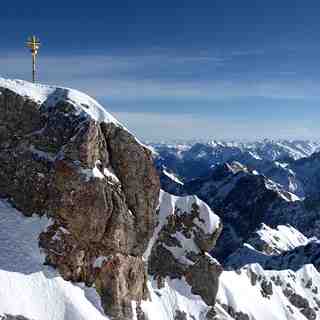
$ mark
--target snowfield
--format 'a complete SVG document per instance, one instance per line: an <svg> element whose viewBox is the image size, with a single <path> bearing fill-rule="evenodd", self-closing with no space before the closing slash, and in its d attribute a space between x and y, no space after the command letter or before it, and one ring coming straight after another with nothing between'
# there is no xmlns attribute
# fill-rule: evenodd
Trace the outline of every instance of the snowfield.
<svg viewBox="0 0 320 320"><path fill-rule="evenodd" d="M108 319L103 313L100 303L100 299L94 288L88 288L81 284L77 285L73 284L62 279L53 268L43 265L43 259L38 244L38 237L41 231L45 229L49 222L45 217L41 218L34 216L30 218L25 217L18 211L13 208L4 200L0 200L0 284L0 315L8 314L13 315L22 315L31 320L104 320Z"/></svg>

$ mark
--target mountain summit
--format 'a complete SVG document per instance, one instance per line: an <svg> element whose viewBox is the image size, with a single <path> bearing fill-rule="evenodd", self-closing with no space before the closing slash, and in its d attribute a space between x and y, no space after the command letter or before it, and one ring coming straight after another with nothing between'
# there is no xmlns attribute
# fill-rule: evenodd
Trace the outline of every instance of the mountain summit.
<svg viewBox="0 0 320 320"><path fill-rule="evenodd" d="M0 235L1 243L0 276L2 284L0 291L0 314L6 319L25 318L35 320L113 319L117 320L146 319L182 319L193 316L200 320L200 314L213 313L221 266L208 253L214 246L221 229L219 218L197 197L180 198L160 193L160 185L150 150L145 147L95 100L76 90L28 83L24 81L0 79ZM174 305L168 295L174 295L177 300Z"/></svg>

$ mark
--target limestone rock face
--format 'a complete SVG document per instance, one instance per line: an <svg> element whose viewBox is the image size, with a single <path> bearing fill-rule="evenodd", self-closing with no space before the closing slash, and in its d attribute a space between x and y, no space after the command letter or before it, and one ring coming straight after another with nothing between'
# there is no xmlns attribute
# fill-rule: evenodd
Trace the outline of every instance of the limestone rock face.
<svg viewBox="0 0 320 320"><path fill-rule="evenodd" d="M144 262L139 257L129 256L129 257L118 253L109 257L109 259L104 263L96 280L96 287L102 298L102 303L106 310L110 310L109 315L112 317L122 319L132 318L132 301L140 301L148 298L147 288L144 286L146 278L145 275L145 269Z"/></svg>
<svg viewBox="0 0 320 320"><path fill-rule="evenodd" d="M63 277L68 280L84 282L88 285L95 285L101 296L106 313L114 319L132 319L132 300L138 301L147 296L146 281L142 256L154 231L159 195L159 179L153 166L151 152L137 141L129 132L116 122L112 120L87 97L65 89L39 88L39 100L22 93L14 88L0 87L0 196L6 198L27 216L46 214L52 222L40 236L39 243L45 254L47 263L57 268Z"/></svg>
<svg viewBox="0 0 320 320"><path fill-rule="evenodd" d="M136 142L135 138L126 131L112 124L107 125L103 123L102 128L103 132L108 142L108 149L111 156L110 161L115 173L121 182L124 193L127 201L128 208L136 218L135 229L138 239L135 243L133 250L140 253L146 250L149 240L152 236L156 221L155 210L158 204L158 198L155 200L155 194L159 196L159 178L155 173L155 169L152 164L153 163L152 154Z"/></svg>

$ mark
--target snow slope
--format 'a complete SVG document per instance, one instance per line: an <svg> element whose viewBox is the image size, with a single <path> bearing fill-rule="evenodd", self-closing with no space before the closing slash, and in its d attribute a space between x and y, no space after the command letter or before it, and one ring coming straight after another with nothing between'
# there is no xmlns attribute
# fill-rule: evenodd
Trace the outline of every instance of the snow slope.
<svg viewBox="0 0 320 320"><path fill-rule="evenodd" d="M249 317L240 319L274 320L293 320L320 319L318 288L320 288L320 275L313 265L306 265L296 272L289 270L274 271L274 270L267 271L257 264L251 264L237 271L227 271L223 272L220 278L220 285L217 300L220 305L231 307L234 314L239 313L245 314Z"/></svg>
<svg viewBox="0 0 320 320"><path fill-rule="evenodd" d="M14 209L5 200L0 200L0 292L0 316L5 314L18 315L22 315L33 320L96 320L109 319L103 315L100 303L100 299L94 289L86 287L83 285L75 285L70 282L65 281L50 267L43 266L43 261L38 244L38 237L40 233L49 223L48 219L35 216L28 218L24 217L21 213Z"/></svg>
<svg viewBox="0 0 320 320"><path fill-rule="evenodd" d="M178 177L177 177L172 173L171 173L164 169L163 171L164 175L165 175L170 179L178 184L183 185L183 181L182 183Z"/></svg>
<svg viewBox="0 0 320 320"><path fill-rule="evenodd" d="M151 301L143 301L142 307L149 320L176 320L176 313L183 312L187 315L186 319L191 320L192 316L198 320L205 320L205 317L210 307L206 305L200 296L192 294L191 289L184 279L177 279L171 280L166 277L164 288L158 289L155 281L150 280L148 283L148 287L151 294Z"/></svg>
<svg viewBox="0 0 320 320"><path fill-rule="evenodd" d="M271 253L279 253L293 249L299 246L305 245L311 240L306 237L300 232L296 229L289 225L279 225L275 228L271 228L263 223L261 227L257 232L258 237L270 248L272 249Z"/></svg>
<svg viewBox="0 0 320 320"><path fill-rule="evenodd" d="M255 231L253 235L242 246L231 254L227 259L225 265L230 268L239 268L244 265L252 263L258 263L263 266L273 257L275 258L275 262L274 269L281 265L290 258L291 268L296 267L292 264L297 260L301 261L301 265L297 264L299 268L303 264L302 261L306 258L304 253L295 253L300 247L301 251L309 245L316 244L316 239L306 237L296 229L289 225L279 225L275 228L272 228L262 223L259 229ZM295 259L288 257L292 254L295 254L295 258ZM306 264L313 260L306 260ZM281 255L283 255L283 261Z"/></svg>
<svg viewBox="0 0 320 320"><path fill-rule="evenodd" d="M260 320L271 319L286 319L290 320L305 319L313 320L320 319L320 301L319 296L320 275L317 270L319 265L319 242L314 239L308 239L292 226L279 226L272 228L266 225L262 225L253 238L249 239L248 243L231 255L226 263L226 269L220 277L220 284L217 301L224 308L234 315L238 313L246 314L249 318ZM246 295L241 294L246 291Z"/></svg>

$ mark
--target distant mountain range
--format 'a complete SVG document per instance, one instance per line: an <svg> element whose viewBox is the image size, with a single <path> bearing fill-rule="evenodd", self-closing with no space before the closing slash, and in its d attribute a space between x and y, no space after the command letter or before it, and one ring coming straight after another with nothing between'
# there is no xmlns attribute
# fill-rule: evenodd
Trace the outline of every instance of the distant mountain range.
<svg viewBox="0 0 320 320"><path fill-rule="evenodd" d="M222 232L212 253L223 265L225 269L220 278L220 288L217 298L217 308L221 307L233 319L320 319L320 300L318 299L320 259L320 227L320 143L312 141L264 140L250 143L236 142L231 143L214 141L207 143L183 144L152 144L154 159L160 178L162 188L171 193L181 196L194 194L207 203L214 212L220 217L223 224ZM246 299L241 299L243 289L246 293Z"/></svg>
<svg viewBox="0 0 320 320"><path fill-rule="evenodd" d="M207 203L220 218L224 226L222 232L212 253L224 266L226 270L221 276L220 289L217 298L217 309L220 305L232 319L320 319L320 301L317 296L319 288L320 246L318 239L320 235L320 143L312 141L264 140L250 143L235 143L217 142L186 144L152 144L154 160L159 173L162 187L166 191L182 196L194 194ZM246 290L246 297L254 301L252 306L240 298L242 292L240 288Z"/></svg>
<svg viewBox="0 0 320 320"><path fill-rule="evenodd" d="M295 141L283 140L276 141L270 140L259 141L247 143L241 142L220 142L214 141L206 143L168 145L164 144L151 144L155 159L156 166L161 174L163 180L167 179L163 175L173 175L183 183L210 174L211 170L220 164L236 161L247 167L251 172L255 171L280 184L286 190L295 194L300 197L304 197L317 192L318 180L317 172L320 165L320 157L318 153L320 149L320 142L314 141L293 140Z"/></svg>

